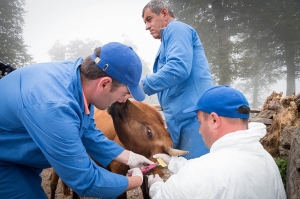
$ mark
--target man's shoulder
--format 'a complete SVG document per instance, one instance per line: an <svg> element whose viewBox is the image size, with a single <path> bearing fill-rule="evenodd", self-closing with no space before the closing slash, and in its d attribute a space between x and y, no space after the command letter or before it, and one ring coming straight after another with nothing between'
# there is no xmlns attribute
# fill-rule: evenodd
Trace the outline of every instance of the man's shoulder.
<svg viewBox="0 0 300 199"><path fill-rule="evenodd" d="M183 22L175 20L171 21L165 29L167 29L164 31L169 32L173 32L177 34L179 30L180 31L189 32L192 34L197 34L196 30L194 28L187 24Z"/></svg>
<svg viewBox="0 0 300 199"><path fill-rule="evenodd" d="M176 20L174 20L170 22L168 26L173 27L177 27L186 28L193 29L193 30L195 29L188 24L184 22Z"/></svg>

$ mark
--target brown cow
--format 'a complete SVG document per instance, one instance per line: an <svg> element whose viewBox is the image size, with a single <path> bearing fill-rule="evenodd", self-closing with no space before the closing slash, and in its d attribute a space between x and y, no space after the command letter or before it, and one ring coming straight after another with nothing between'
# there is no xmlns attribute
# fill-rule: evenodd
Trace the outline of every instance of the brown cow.
<svg viewBox="0 0 300 199"><path fill-rule="evenodd" d="M167 153L171 155L182 155L188 152L180 151L172 148L173 144L170 136L167 130L166 130L164 121L160 113L153 107L143 102L127 100L126 103L115 103L109 107L107 111L95 110L94 119L95 117L96 127L100 129L108 138L118 143L125 148L139 154L143 155L156 163L156 160L152 156L157 153ZM118 162L112 161L109 166L108 170L125 176L129 168L127 165L121 164ZM57 184L58 178L57 174L53 171L51 178L51 199L54 199L54 196ZM144 182L141 187L143 193L144 199L150 198L148 194L147 177L144 175ZM163 173L161 167L157 167L152 170L152 174L158 174L163 178ZM126 199L126 191L124 194L118 197ZM73 192L73 198L79 198L79 196Z"/></svg>

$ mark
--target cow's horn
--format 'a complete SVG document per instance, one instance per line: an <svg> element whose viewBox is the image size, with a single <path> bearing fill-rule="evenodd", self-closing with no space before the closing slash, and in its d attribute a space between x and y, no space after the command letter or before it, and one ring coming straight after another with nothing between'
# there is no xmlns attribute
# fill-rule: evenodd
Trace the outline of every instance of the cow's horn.
<svg viewBox="0 0 300 199"><path fill-rule="evenodd" d="M185 151L177 149L171 148L173 147L168 147L167 149L167 153L172 156L177 156L184 155L188 153L189 153L189 151Z"/></svg>

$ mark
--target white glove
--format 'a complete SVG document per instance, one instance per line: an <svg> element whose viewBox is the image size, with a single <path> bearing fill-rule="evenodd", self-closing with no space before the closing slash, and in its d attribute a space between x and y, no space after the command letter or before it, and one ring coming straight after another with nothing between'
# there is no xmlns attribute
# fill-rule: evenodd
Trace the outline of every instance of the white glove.
<svg viewBox="0 0 300 199"><path fill-rule="evenodd" d="M138 176L142 178L143 181L143 175L140 169L138 168L133 168L129 170L127 171L129 172L127 172L129 176L133 176L131 177L135 176Z"/></svg>
<svg viewBox="0 0 300 199"><path fill-rule="evenodd" d="M149 175L148 178L148 187L150 188L151 185L156 182L163 182L163 181L158 174L157 175L156 173L154 178L153 175Z"/></svg>
<svg viewBox="0 0 300 199"><path fill-rule="evenodd" d="M127 164L130 168L136 168L136 167L140 168L145 165L155 164L153 163L155 162L153 162L141 155L135 153L131 151L130 150L130 154Z"/></svg>
<svg viewBox="0 0 300 199"><path fill-rule="evenodd" d="M153 155L153 158L157 158L155 159L160 158L168 165L171 159L171 156L163 153L161 153Z"/></svg>

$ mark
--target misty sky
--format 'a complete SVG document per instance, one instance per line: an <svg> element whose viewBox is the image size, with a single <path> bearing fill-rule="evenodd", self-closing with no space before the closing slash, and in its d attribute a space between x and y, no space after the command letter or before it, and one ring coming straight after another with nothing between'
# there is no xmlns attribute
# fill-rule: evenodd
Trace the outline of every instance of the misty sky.
<svg viewBox="0 0 300 199"><path fill-rule="evenodd" d="M148 3L148 0L129 0L127 1L121 0L43 0L39 1L35 0L25 0L26 5L25 8L26 13L24 18L25 20L24 35L25 43L30 46L29 53L33 55L36 62L40 62L51 61L47 51L52 47L55 41L59 40L62 44L66 44L71 40L79 39L84 40L88 38L98 40L100 40L103 44L114 41L123 42L125 34L138 48L136 52L152 66L160 41L153 39L149 32L145 30L144 23L141 16L143 7Z"/></svg>
<svg viewBox="0 0 300 199"><path fill-rule="evenodd" d="M66 44L71 40L79 39L84 40L88 38L92 39L99 40L104 44L113 41L124 42L124 35L130 39L137 47L137 54L148 63L151 70L160 41L153 39L149 32L145 30L145 25L141 17L143 8L148 2L148 0L58 0L25 0L26 5L25 8L26 13L24 17L25 22L24 31L24 36L25 44L29 46L29 54L33 55L35 62L46 62L51 61L47 51L52 47L55 41L59 40L62 44ZM286 81L279 81L271 90L285 93L286 87ZM296 81L296 93L300 92L300 81Z"/></svg>

